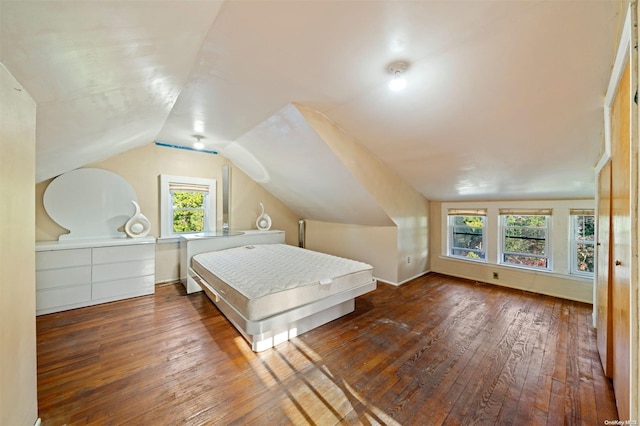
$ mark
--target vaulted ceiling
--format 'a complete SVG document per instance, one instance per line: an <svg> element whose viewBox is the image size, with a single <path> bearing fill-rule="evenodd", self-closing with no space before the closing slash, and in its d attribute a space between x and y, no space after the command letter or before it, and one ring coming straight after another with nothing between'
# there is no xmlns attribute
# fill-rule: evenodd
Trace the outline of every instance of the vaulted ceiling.
<svg viewBox="0 0 640 426"><path fill-rule="evenodd" d="M259 141L260 125L292 101L319 110L430 200L594 197L594 167L603 152L603 102L627 3L618 0L584 1L354 1L344 0L272 1L0 1L0 60L37 102L37 181L41 181L67 171L157 140L190 147L194 134L203 135L206 148L222 151L246 134ZM399 60L407 61L407 88L399 93L388 90L389 63ZM321 158L289 158L309 163L312 174ZM285 158L289 152L272 152Z"/></svg>

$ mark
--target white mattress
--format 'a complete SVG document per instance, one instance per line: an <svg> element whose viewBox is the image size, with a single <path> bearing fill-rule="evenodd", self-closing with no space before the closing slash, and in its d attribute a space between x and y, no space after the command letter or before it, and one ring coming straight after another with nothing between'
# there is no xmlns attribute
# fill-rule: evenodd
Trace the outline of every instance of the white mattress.
<svg viewBox="0 0 640 426"><path fill-rule="evenodd" d="M372 266L365 263L282 244L259 244L199 254L192 258L192 269L204 279L207 283L248 320L260 320L296 307L301 306L360 285L374 281L372 274L373 270Z"/></svg>

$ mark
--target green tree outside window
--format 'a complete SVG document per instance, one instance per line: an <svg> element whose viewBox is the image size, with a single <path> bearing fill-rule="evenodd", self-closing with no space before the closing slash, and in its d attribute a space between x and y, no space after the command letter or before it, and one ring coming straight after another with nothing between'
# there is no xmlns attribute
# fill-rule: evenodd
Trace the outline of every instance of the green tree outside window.
<svg viewBox="0 0 640 426"><path fill-rule="evenodd" d="M542 268L547 268L548 264L547 251L547 216L543 215L507 215L504 220L503 262L508 263L526 266Z"/></svg>
<svg viewBox="0 0 640 426"><path fill-rule="evenodd" d="M204 192L194 191L171 191L173 211L173 233L184 233L201 232L205 230L205 207L206 197Z"/></svg>
<svg viewBox="0 0 640 426"><path fill-rule="evenodd" d="M575 251L574 251L576 258L573 260L576 262L575 267L578 273L594 273L595 249L594 245L595 241L595 216L591 215L578 215L574 217L574 236Z"/></svg>
<svg viewBox="0 0 640 426"><path fill-rule="evenodd" d="M461 257L465 257L471 259L485 259L484 238L484 216L455 215L451 217L451 255Z"/></svg>

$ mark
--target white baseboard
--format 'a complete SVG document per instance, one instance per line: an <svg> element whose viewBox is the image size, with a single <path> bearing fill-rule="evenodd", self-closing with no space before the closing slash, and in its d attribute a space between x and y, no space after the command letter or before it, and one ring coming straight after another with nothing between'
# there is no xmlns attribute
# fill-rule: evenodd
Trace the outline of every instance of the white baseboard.
<svg viewBox="0 0 640 426"><path fill-rule="evenodd" d="M425 275L431 272L430 270L426 270L410 278L404 280L397 284L399 286L404 284L410 281Z"/></svg>
<svg viewBox="0 0 640 426"><path fill-rule="evenodd" d="M39 418L35 421L34 426L41 426L41 418Z"/></svg>
<svg viewBox="0 0 640 426"><path fill-rule="evenodd" d="M387 280L376 278L374 277L376 280L385 283L396 286L400 286L410 281L425 275L431 272L431 270L426 270L414 276L404 280L398 283Z"/></svg>
<svg viewBox="0 0 640 426"><path fill-rule="evenodd" d="M180 283L180 279L178 278L173 278L175 279L170 279L158 281L155 282L155 285L158 286L168 284L175 284Z"/></svg>

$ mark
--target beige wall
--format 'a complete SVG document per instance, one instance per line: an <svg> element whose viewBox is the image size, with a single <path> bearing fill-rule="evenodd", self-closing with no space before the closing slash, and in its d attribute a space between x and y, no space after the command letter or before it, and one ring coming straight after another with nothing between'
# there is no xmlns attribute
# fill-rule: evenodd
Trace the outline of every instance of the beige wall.
<svg viewBox="0 0 640 426"><path fill-rule="evenodd" d="M395 242L395 251L385 247L385 254L395 252L396 273L388 280L393 283L401 283L427 272L428 252L428 226L429 202L421 195L395 174L381 161L373 156L352 138L338 127L325 116L315 110L299 105L295 105L309 123L395 223L397 228L397 238ZM334 232L336 250L350 245L347 235L341 238L340 232ZM354 255L350 256L358 259L369 256L367 247L361 247L356 250L354 246ZM375 239L378 228L373 226L370 231L373 235L370 239ZM366 229L358 229L361 236L366 233ZM384 265L380 265L379 270L389 269ZM325 231L328 225L324 224Z"/></svg>
<svg viewBox="0 0 640 426"><path fill-rule="evenodd" d="M431 271L514 288L590 303L593 301L593 279L571 276L569 272L569 209L594 208L595 200L538 200L534 201L515 201L459 202L451 203L431 202L431 242L432 254L430 262ZM498 253L499 235L498 212L499 208L553 208L552 232L553 272L534 271L498 265ZM487 263L468 261L447 257L447 212L449 208L487 208L486 249ZM493 272L498 272L500 279L493 279Z"/></svg>
<svg viewBox="0 0 640 426"><path fill-rule="evenodd" d="M398 239L396 226L379 226L379 227L329 223L306 220L305 247L309 249L349 258L353 258L354 253L358 253L357 260L371 264L374 268L373 274L376 278L386 282L395 283L397 271L397 262L396 243Z"/></svg>
<svg viewBox="0 0 640 426"><path fill-rule="evenodd" d="M267 212L272 217L272 229L284 230L287 244L297 245L297 228L298 217L280 201L253 181L239 169L235 168L227 159L219 155L156 146L155 144L150 144L116 156L101 162L86 166L110 170L126 179L134 187L142 212L152 223L151 235L158 236L160 227L158 175L163 174L217 179L217 228L222 228L222 165L229 165L231 170L230 225L232 229L256 229L255 221L260 213L259 202L263 203ZM179 243L159 243L156 247L156 282L172 281L179 279ZM49 218L42 204L42 196L51 179L36 185L36 241L54 240L66 231Z"/></svg>
<svg viewBox="0 0 640 426"><path fill-rule="evenodd" d="M28 93L22 88L5 68L0 63L0 193L3 200L0 207L0 425L33 425L37 419L36 337L35 317L35 266L34 221L35 149L36 105Z"/></svg>

